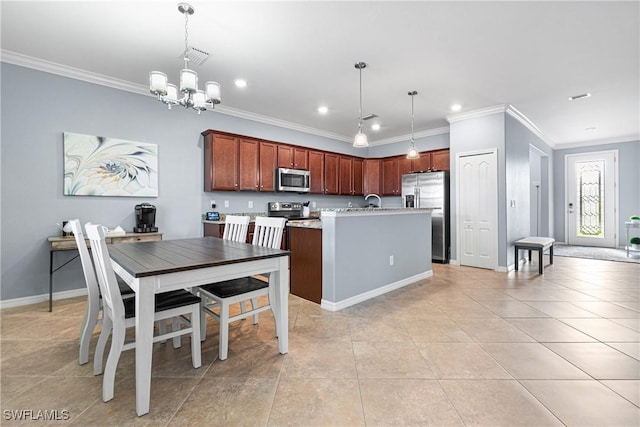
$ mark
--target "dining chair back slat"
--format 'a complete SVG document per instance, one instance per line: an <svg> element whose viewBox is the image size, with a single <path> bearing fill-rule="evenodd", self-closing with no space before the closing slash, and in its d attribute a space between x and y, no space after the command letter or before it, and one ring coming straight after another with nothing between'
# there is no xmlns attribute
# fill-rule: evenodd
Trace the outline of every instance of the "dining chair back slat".
<svg viewBox="0 0 640 427"><path fill-rule="evenodd" d="M256 217L255 226L252 244L255 245L277 249L281 246L283 232L286 221L286 218L266 217Z"/></svg>
<svg viewBox="0 0 640 427"><path fill-rule="evenodd" d="M225 218L225 226L223 235L223 239L228 240L239 242L245 242L248 230L250 220L250 216L227 215Z"/></svg>

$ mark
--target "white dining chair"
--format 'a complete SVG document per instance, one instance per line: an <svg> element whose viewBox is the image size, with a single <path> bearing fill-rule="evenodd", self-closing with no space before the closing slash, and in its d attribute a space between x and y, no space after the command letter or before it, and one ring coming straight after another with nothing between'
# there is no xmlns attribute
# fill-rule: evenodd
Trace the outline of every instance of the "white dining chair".
<svg viewBox="0 0 640 427"><path fill-rule="evenodd" d="M225 220L225 225L223 235L223 239L228 240L239 242L245 242L248 230L250 220L250 216L232 215L226 215Z"/></svg>
<svg viewBox="0 0 640 427"><path fill-rule="evenodd" d="M68 222L75 239L87 288L87 302L81 325L80 335L79 364L86 364L89 360L89 348L92 336L95 329L96 325L102 322L102 299L93 263L87 247L81 224L79 219L73 219ZM118 278L118 286L123 298L129 298L135 296L134 292L125 282Z"/></svg>
<svg viewBox="0 0 640 427"><path fill-rule="evenodd" d="M85 227L90 243L99 285L102 292L103 306L103 324L101 333L99 337L94 360L94 374L97 374L95 369L98 365L101 373L104 351L109 335L111 335L111 346L104 372L103 383L103 402L113 399L116 369L122 351L135 348L135 342L125 343L126 328L135 326L135 298L122 299L105 240L105 226L88 224ZM167 319L180 318L180 322L174 320L173 324L174 328L171 332L154 336L153 341L157 342L183 335L191 335L191 351L193 368L201 367L200 322L200 298L184 290L177 290L170 292L162 293L155 296L155 312L154 321L163 321ZM186 324L185 328L179 329L182 324Z"/></svg>
<svg viewBox="0 0 640 427"><path fill-rule="evenodd" d="M252 316L254 317L254 324L258 322L258 314L269 309L273 310L271 303L274 297L271 293L268 282L255 277L246 277L199 286L199 294L203 300L202 309L204 315L209 315L219 320L219 360L226 360L228 353L228 337L229 323ZM280 218L256 217L252 244L272 248L280 248L286 219ZM251 309L246 311L242 310L240 314L230 316L229 305L239 302L243 303L248 300L252 300ZM267 296L267 303L258 307L257 301L260 296ZM211 309L218 306L218 313ZM209 302L215 302L214 307Z"/></svg>
<svg viewBox="0 0 640 427"><path fill-rule="evenodd" d="M224 221L225 225L222 239L238 242L246 242L247 235L250 221L250 216L242 215L226 215ZM201 335L201 341L204 341L206 337L206 315L201 314L201 325L200 329ZM216 303L206 298L202 298L201 303L202 309L204 310L205 305L210 309L215 307ZM239 302L242 313L246 311L245 302L241 301ZM200 297L199 287L194 290Z"/></svg>

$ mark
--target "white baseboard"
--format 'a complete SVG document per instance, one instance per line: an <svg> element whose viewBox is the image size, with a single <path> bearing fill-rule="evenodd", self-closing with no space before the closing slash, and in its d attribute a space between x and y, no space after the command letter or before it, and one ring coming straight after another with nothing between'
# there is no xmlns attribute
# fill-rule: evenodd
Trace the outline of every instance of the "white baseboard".
<svg viewBox="0 0 640 427"><path fill-rule="evenodd" d="M331 302L324 299L321 300L321 308L331 311L338 311L361 302L368 300L416 282L433 276L433 271L429 270L402 280L362 293L338 302Z"/></svg>
<svg viewBox="0 0 640 427"><path fill-rule="evenodd" d="M34 304L49 301L49 295L47 292L46 294L12 299L0 301L0 309L16 307ZM66 291L57 292L53 293L53 301L58 300L87 295L87 288L80 288L82 289L77 289Z"/></svg>
<svg viewBox="0 0 640 427"><path fill-rule="evenodd" d="M450 259L449 262L449 264L457 266L461 266L460 265L459 261L454 259Z"/></svg>

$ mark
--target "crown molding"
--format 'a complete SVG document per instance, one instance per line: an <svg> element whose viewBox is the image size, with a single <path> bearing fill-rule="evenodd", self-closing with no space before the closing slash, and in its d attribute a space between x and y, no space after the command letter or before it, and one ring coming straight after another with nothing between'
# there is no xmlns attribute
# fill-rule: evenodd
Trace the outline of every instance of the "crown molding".
<svg viewBox="0 0 640 427"><path fill-rule="evenodd" d="M411 134L407 134L394 137L371 141L369 145L372 146L377 146L401 142L405 142L411 140ZM447 126L437 128L418 132L414 133L414 139L423 138L442 134L446 134L450 132L450 128L451 127Z"/></svg>
<svg viewBox="0 0 640 427"><path fill-rule="evenodd" d="M540 131L541 130L523 114L512 105L507 105L506 113L514 118L528 129L549 146L553 149L555 149L556 145L553 141Z"/></svg>
<svg viewBox="0 0 640 427"><path fill-rule="evenodd" d="M148 90L145 86L103 75L85 70L64 65L6 50L0 50L0 57L1 61L24 67L79 80L138 94L149 95Z"/></svg>
<svg viewBox="0 0 640 427"><path fill-rule="evenodd" d="M74 79L142 95L153 97L146 86L72 67L33 57L6 50L0 50L0 61ZM213 110L219 113L293 130L346 142L350 142L352 138L287 121L278 119L225 106L219 105Z"/></svg>
<svg viewBox="0 0 640 427"><path fill-rule="evenodd" d="M499 113L505 113L507 109L507 104L502 104L500 105L494 106L453 115L447 116L446 120L450 123L476 118Z"/></svg>
<svg viewBox="0 0 640 427"><path fill-rule="evenodd" d="M591 146L612 144L632 142L636 142L640 141L640 136L636 134L637 135L630 135L598 140L585 141L568 143L556 144L555 150L559 150Z"/></svg>
<svg viewBox="0 0 640 427"><path fill-rule="evenodd" d="M345 142L351 142L351 137L347 137L315 128L302 125L295 123L258 114L225 106L218 105L214 110L220 113L236 117L250 120L279 127L311 134Z"/></svg>

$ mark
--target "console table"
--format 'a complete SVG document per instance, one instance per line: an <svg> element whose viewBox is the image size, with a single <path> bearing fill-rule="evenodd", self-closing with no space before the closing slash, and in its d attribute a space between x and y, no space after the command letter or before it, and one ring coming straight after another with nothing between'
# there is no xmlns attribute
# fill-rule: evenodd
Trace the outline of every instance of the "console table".
<svg viewBox="0 0 640 427"><path fill-rule="evenodd" d="M626 253L627 257L630 257L630 251L638 251L638 249L633 249L631 248L630 239L630 228L640 228L640 221L627 221L629 222L625 222L626 234L626 240L625 245Z"/></svg>
<svg viewBox="0 0 640 427"><path fill-rule="evenodd" d="M53 290L53 273L54 273L78 257L80 255L77 254L60 265L54 268L54 253L60 251L65 251L78 250L74 236L52 236L47 238L50 246L49 293L49 312L52 312ZM158 241L162 240L162 233L155 232L153 233L127 233L119 235L107 237L106 240L107 244L118 243L130 243L141 242ZM86 246L90 249L89 239L85 239Z"/></svg>

